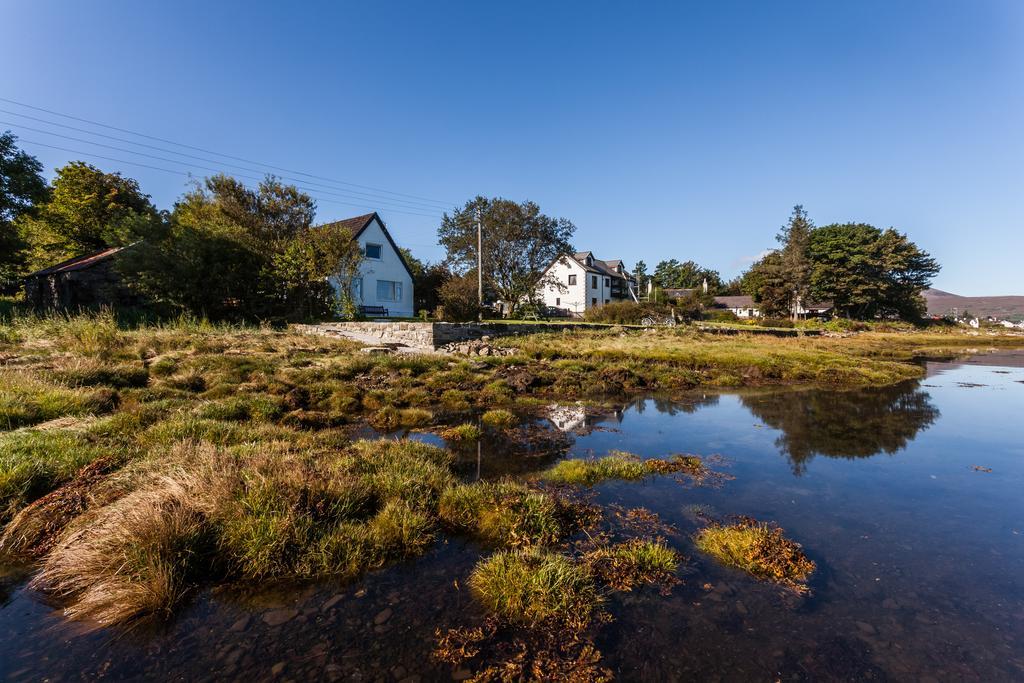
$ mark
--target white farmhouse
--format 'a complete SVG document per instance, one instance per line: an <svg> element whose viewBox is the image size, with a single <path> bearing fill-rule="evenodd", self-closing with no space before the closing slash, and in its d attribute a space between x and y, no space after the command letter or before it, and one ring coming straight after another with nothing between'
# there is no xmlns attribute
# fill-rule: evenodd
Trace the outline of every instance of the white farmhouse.
<svg viewBox="0 0 1024 683"><path fill-rule="evenodd" d="M362 313L371 317L414 317L413 277L410 269L379 215L375 212L334 222L328 225L347 228L357 241L363 254L359 275L352 282L352 294ZM337 291L341 285L337 278L332 278L331 283Z"/></svg>
<svg viewBox="0 0 1024 683"><path fill-rule="evenodd" d="M597 260L590 251L558 257L544 272L539 293L546 306L574 316L582 315L586 310L615 301L636 300L636 281L625 268L621 260Z"/></svg>

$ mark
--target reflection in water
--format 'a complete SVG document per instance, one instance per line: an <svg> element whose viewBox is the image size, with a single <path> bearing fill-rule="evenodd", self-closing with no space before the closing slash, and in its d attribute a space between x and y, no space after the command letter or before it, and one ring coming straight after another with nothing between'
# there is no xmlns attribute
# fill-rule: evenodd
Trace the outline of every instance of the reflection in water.
<svg viewBox="0 0 1024 683"><path fill-rule="evenodd" d="M815 455L844 458L870 457L881 452L893 454L903 449L922 430L932 425L940 415L927 392L921 390L919 380L888 387L854 391L841 391L822 389L793 392L781 401L779 395L740 395L740 400L751 412L766 424L783 432L776 441L778 448L789 458L795 474L801 474Z"/></svg>

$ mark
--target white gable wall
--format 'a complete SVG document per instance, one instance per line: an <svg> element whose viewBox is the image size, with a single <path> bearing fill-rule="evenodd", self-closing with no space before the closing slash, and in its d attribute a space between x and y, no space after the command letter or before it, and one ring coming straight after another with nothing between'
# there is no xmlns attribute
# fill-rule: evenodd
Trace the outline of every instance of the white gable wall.
<svg viewBox="0 0 1024 683"><path fill-rule="evenodd" d="M377 219L373 218L357 239L365 255L367 244L380 246L380 258L376 259L364 256L360 266L360 282L354 283L353 290L357 305L370 306L380 306L387 309L390 317L414 317L413 282L400 257L389 241ZM332 284L337 290L339 283L332 278Z"/></svg>
<svg viewBox="0 0 1024 683"><path fill-rule="evenodd" d="M545 279L554 280L562 285L560 289L552 284L543 285L542 296L545 306L563 309L582 316L587 307L587 272L579 263L567 257L562 257L549 267L546 272ZM569 275L576 275L576 284L569 285Z"/></svg>

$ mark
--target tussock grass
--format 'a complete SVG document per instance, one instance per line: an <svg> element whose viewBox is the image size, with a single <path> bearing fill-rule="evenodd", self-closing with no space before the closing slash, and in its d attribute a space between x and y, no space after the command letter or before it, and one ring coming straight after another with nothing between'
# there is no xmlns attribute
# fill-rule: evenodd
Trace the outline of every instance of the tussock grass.
<svg viewBox="0 0 1024 683"><path fill-rule="evenodd" d="M440 432L440 436L446 441L451 442L461 442L476 441L481 438L481 432L477 426L470 423L466 423L445 429Z"/></svg>
<svg viewBox="0 0 1024 683"><path fill-rule="evenodd" d="M676 455L666 459L641 459L636 455L621 451L613 451L608 455L600 458L588 459L572 459L562 460L541 474L542 479L551 483L590 486L609 480L635 481L653 474L667 474L683 472L694 475L698 475L704 472L704 465L699 457L690 455Z"/></svg>
<svg viewBox="0 0 1024 683"><path fill-rule="evenodd" d="M515 415L509 411L504 409L492 409L487 411L481 416L481 421L488 426L497 429L506 429L512 427L516 421Z"/></svg>
<svg viewBox="0 0 1024 683"><path fill-rule="evenodd" d="M66 430L38 430L26 429L0 435L0 521L7 521L17 510L71 479L80 469L102 455L103 451L91 438L81 432Z"/></svg>
<svg viewBox="0 0 1024 683"><path fill-rule="evenodd" d="M78 389L47 381L22 371L0 370L0 430L17 428L63 417L108 412L118 406L119 396L116 391L104 388L94 389Z"/></svg>
<svg viewBox="0 0 1024 683"><path fill-rule="evenodd" d="M101 626L129 622L140 617L169 613L190 587L190 580L199 570L204 554L202 550L209 542L209 527L203 515L193 504L189 489L168 478L160 487L133 493L104 508L94 518L63 540L46 558L40 571L31 583L33 587L59 597L66 603L65 615L73 619L84 619Z"/></svg>
<svg viewBox="0 0 1024 683"><path fill-rule="evenodd" d="M537 549L499 551L478 564L470 576L469 584L475 598L488 610L510 621L530 627L554 621L575 629L583 629L604 602L590 573L582 566L559 554Z"/></svg>
<svg viewBox="0 0 1024 683"><path fill-rule="evenodd" d="M652 583L670 587L676 582L675 575L681 560L680 555L660 540L632 539L624 543L599 548L585 556L584 560L596 576L603 582L615 590L629 591L638 586Z"/></svg>
<svg viewBox="0 0 1024 683"><path fill-rule="evenodd" d="M544 546L555 544L566 534L568 527L565 511L553 496L516 482L504 481L500 482L483 482L454 486L445 490L440 499L438 513L441 519L452 529L469 534L493 546L505 547Z"/></svg>
<svg viewBox="0 0 1024 683"><path fill-rule="evenodd" d="M727 565L739 568L757 578L777 583L801 592L807 591L806 582L816 565L803 553L800 545L784 537L782 528L743 517L737 523L729 525L713 525L700 530L694 538L697 548Z"/></svg>

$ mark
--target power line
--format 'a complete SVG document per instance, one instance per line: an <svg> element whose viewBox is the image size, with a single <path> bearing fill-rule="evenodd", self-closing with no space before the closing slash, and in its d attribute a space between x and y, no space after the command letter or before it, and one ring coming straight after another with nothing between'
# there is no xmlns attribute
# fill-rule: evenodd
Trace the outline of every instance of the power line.
<svg viewBox="0 0 1024 683"><path fill-rule="evenodd" d="M114 162L129 164L178 175L193 176L190 172L159 167L135 161L114 158L94 153L62 147L36 141L21 139L22 142L71 153ZM310 196L320 202L346 205L372 209L375 205L368 203L358 203L327 199L311 194ZM387 211L431 218L440 218L437 214L420 213L388 207ZM308 192L307 188L297 187L298 189ZM247 176L239 176L249 179L255 179ZM170 160L174 163L184 163Z"/></svg>
<svg viewBox="0 0 1024 683"><path fill-rule="evenodd" d="M215 172L221 172L221 168L203 166L175 159L171 159L142 152L66 135L11 122L0 121L0 124L16 126L20 129L28 130L87 144L106 148L130 154ZM352 199L369 200L391 207L395 206L422 211L437 211L436 207L408 203L404 200L388 198L384 199L363 193L347 190L338 190L333 187L327 190L316 189L312 191L323 192L329 195ZM282 179L298 182L306 182L294 178L282 177ZM221 164L217 160L209 159L200 159L215 164ZM253 173L261 173L258 169L245 169ZM336 190L345 194L338 194L329 190ZM260 180L251 176L242 176L238 176ZM232 164L223 164L228 167Z"/></svg>
<svg viewBox="0 0 1024 683"><path fill-rule="evenodd" d="M144 138L234 160L295 174L339 184L378 192L436 203L444 207L448 207L456 205L455 203L368 186L334 179L280 167L263 162L230 155L199 147L126 129L28 104L0 96L1 101L68 119L90 124Z"/></svg>
<svg viewBox="0 0 1024 683"><path fill-rule="evenodd" d="M84 133L88 135L121 142L145 148L238 169L254 173L263 174L267 172L258 169L254 169L181 152L120 137L113 136L26 115L0 108L0 112L40 122L49 125ZM335 187L331 185L281 176L282 179L314 185L347 193L351 196L357 195L361 198L379 199L383 201L400 202L408 205L436 211L437 207L415 200L406 200L387 197L382 197L341 187ZM0 121L2 125L17 126L23 129L96 145L105 146L91 140L85 140L43 129L35 128L18 122ZM120 150L135 154L142 154L134 150ZM121 149L114 147L109 147L113 149Z"/></svg>

